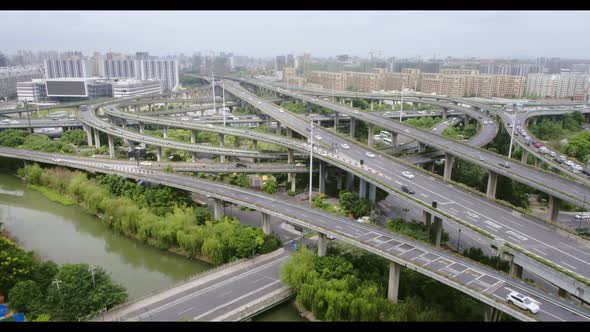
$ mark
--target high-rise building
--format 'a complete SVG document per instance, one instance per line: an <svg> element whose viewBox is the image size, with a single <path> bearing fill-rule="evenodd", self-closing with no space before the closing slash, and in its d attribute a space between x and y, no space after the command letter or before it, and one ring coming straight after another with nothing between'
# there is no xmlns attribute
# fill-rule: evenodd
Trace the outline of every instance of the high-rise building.
<svg viewBox="0 0 590 332"><path fill-rule="evenodd" d="M288 54L286 58L286 61L285 66L292 67L294 68L295 66L295 58L292 54Z"/></svg>
<svg viewBox="0 0 590 332"><path fill-rule="evenodd" d="M543 98L566 98L583 99L586 92L590 84L589 81L590 75L574 73L565 73L563 74L532 74L527 76L526 90L525 91L527 95L534 95Z"/></svg>
<svg viewBox="0 0 590 332"><path fill-rule="evenodd" d="M334 72L318 71L310 71L306 80L310 83L321 85L324 89L345 90L347 86L346 85L346 75L343 73Z"/></svg>
<svg viewBox="0 0 590 332"><path fill-rule="evenodd" d="M118 58L114 58L108 59L102 61L104 69L104 76L108 78L139 78L140 74L139 68L140 62L134 59L122 57Z"/></svg>
<svg viewBox="0 0 590 332"><path fill-rule="evenodd" d="M286 56L282 55L278 56L276 56L275 65L275 70L280 71L282 71L284 67L286 64Z"/></svg>
<svg viewBox="0 0 590 332"><path fill-rule="evenodd" d="M381 78L380 74L374 73L344 71L346 83L346 88L356 91L365 92L369 92L379 90L381 83Z"/></svg>
<svg viewBox="0 0 590 332"><path fill-rule="evenodd" d="M70 55L62 55L58 58L48 59L44 60L45 72L45 78L49 79L56 78L81 78L93 76L92 67L88 65L87 61L77 53L73 54L70 51Z"/></svg>
<svg viewBox="0 0 590 332"><path fill-rule="evenodd" d="M479 70L481 74L503 75L522 76L527 76L528 74L543 73L543 66L538 64L518 63L503 63L492 62L488 63L480 64Z"/></svg>
<svg viewBox="0 0 590 332"><path fill-rule="evenodd" d="M140 60L140 76L141 80L150 80L154 79L162 82L164 90L176 90L179 84L178 64L176 60L168 60L155 59L151 60Z"/></svg>

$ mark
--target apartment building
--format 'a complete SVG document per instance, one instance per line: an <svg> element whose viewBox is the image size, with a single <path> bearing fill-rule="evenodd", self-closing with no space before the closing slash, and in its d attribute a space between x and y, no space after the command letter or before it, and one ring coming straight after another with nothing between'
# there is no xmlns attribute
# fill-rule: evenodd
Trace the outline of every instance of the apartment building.
<svg viewBox="0 0 590 332"><path fill-rule="evenodd" d="M89 77L94 75L92 64L79 55L71 55L50 59L44 60L45 76L46 79L64 78L80 78Z"/></svg>
<svg viewBox="0 0 590 332"><path fill-rule="evenodd" d="M297 75L296 76L296 71L294 67L284 67L283 70L283 81L287 82L291 79L295 78Z"/></svg>
<svg viewBox="0 0 590 332"><path fill-rule="evenodd" d="M590 84L590 75L575 73L564 73L562 74L531 74L527 76L526 88L525 91L527 95L535 95L544 98L566 98L583 99Z"/></svg>
<svg viewBox="0 0 590 332"><path fill-rule="evenodd" d="M346 71L342 72L345 75L346 89L350 89L356 91L365 92L369 92L379 90L381 86L381 75L376 73L357 72Z"/></svg>
<svg viewBox="0 0 590 332"><path fill-rule="evenodd" d="M307 82L320 85L325 89L346 90L347 85L346 78L346 74L339 72L313 71L308 73Z"/></svg>
<svg viewBox="0 0 590 332"><path fill-rule="evenodd" d="M514 63L502 63L493 62L489 63L481 64L479 70L481 74L499 75L522 76L527 76L528 74L541 73L543 72L543 66L538 64Z"/></svg>

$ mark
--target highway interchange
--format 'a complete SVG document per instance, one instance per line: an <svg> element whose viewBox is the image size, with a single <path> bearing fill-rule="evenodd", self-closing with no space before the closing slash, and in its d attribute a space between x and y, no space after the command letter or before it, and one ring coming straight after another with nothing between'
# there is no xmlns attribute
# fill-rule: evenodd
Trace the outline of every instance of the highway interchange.
<svg viewBox="0 0 590 332"><path fill-rule="evenodd" d="M314 127L314 135L320 136L321 146L314 149L314 156L364 178L391 193L400 194L399 186L403 184L411 186L417 193L412 199L421 201L429 205L433 201L438 201L440 210L487 231L507 242L515 244L585 277L590 275L586 242L572 241L566 236L527 216L515 215L513 211L444 182L430 174L405 164L399 160L381 154L319 127ZM286 112L275 105L257 97L238 85L226 82L226 91L250 104L305 137L309 136L309 124L301 117ZM152 145L163 146L190 151L205 151L207 146L198 146L176 142L160 140L117 128L93 116L93 112L81 112L82 122L113 135ZM214 128L198 125L186 125L179 121L171 120L162 120L158 122L143 117L138 120L180 128L211 131L253 139L271 141L275 144L305 152L309 150L309 144L299 143L274 135L256 133L257 137L240 129ZM296 94L296 98L313 102L369 122L376 120L372 118L365 118L365 113L359 114L349 108L333 103L322 105L323 101L309 97L303 97ZM407 127L393 127L396 123L392 121L392 130L418 137L422 142L424 133L413 127L409 133ZM497 128L493 121L491 126L484 125L484 134L481 142L473 144L477 145L494 138ZM115 167L126 167L127 174L139 173L145 176L154 172L128 165ZM123 118L127 116L111 107L105 107L104 110L111 115ZM412 181L401 176L401 170L409 170L416 176ZM345 142L349 145L349 149L338 148L338 152L331 148L332 144L341 147ZM367 157L365 153L370 150L377 155L374 159ZM232 155L230 151L216 149L212 150L228 155ZM359 165L360 158L365 161L364 165ZM436 136L440 139L439 133L427 133ZM102 161L98 164L103 166L108 161ZM331 230L340 229L337 224ZM354 234L353 228L346 230ZM387 235L376 232L380 237ZM351 224L360 227L370 226ZM384 121L381 116L381 128ZM231 133L227 130L238 130Z"/></svg>

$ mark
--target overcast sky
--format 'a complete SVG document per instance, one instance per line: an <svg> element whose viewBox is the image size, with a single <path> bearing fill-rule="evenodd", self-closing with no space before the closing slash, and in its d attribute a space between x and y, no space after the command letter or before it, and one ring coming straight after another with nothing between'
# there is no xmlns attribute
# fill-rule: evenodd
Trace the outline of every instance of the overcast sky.
<svg viewBox="0 0 590 332"><path fill-rule="evenodd" d="M219 11L1 11L0 16L0 51L10 54L19 49L64 51L79 50L89 55L92 51L133 53L137 51L147 51L154 55L166 55L209 50L231 52L238 55L259 56L273 56L281 54L310 52L314 56L329 56L347 54L367 57L370 50L381 50L384 56L409 57L420 56L424 58L453 56L496 57L522 57L553 56L579 58L590 58L590 11L584 11L478 11Z"/></svg>

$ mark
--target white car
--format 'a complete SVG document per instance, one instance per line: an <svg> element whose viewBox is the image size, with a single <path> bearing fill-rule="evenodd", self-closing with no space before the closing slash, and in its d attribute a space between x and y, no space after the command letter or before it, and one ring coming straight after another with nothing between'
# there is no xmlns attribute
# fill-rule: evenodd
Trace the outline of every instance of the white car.
<svg viewBox="0 0 590 332"><path fill-rule="evenodd" d="M345 143L340 145L342 146L341 147L344 149L349 149L349 145Z"/></svg>
<svg viewBox="0 0 590 332"><path fill-rule="evenodd" d="M213 127L213 125L211 124L207 124L208 127Z"/></svg>
<svg viewBox="0 0 590 332"><path fill-rule="evenodd" d="M319 135L317 135L314 137L318 140L321 140L323 138Z"/></svg>
<svg viewBox="0 0 590 332"><path fill-rule="evenodd" d="M433 131L437 131L438 128L434 127L436 128L433 128Z"/></svg>
<svg viewBox="0 0 590 332"><path fill-rule="evenodd" d="M294 166L298 167L302 167L306 166L306 165L302 163L298 163Z"/></svg>
<svg viewBox="0 0 590 332"><path fill-rule="evenodd" d="M524 310L529 310L532 314L536 314L540 309L539 305L529 297L514 291L511 291L508 295L506 299L508 303L511 303Z"/></svg>
<svg viewBox="0 0 590 332"><path fill-rule="evenodd" d="M353 113L355 114L359 114L359 111L358 110L354 110Z"/></svg>
<svg viewBox="0 0 590 332"><path fill-rule="evenodd" d="M139 163L141 164L139 165L146 166L151 166L152 164L151 162L143 161Z"/></svg>
<svg viewBox="0 0 590 332"><path fill-rule="evenodd" d="M182 117L181 120L183 121L187 121L190 119L187 117Z"/></svg>
<svg viewBox="0 0 590 332"><path fill-rule="evenodd" d="M262 104L262 102L260 101L258 101L258 104Z"/></svg>
<svg viewBox="0 0 590 332"><path fill-rule="evenodd" d="M280 113L284 113L284 110L280 109L279 111Z"/></svg>
<svg viewBox="0 0 590 332"><path fill-rule="evenodd" d="M365 155L371 158L374 158L375 156L375 154L371 152L366 152Z"/></svg>
<svg viewBox="0 0 590 332"><path fill-rule="evenodd" d="M577 219L586 219L590 218L590 214L584 213L580 213L582 214L578 214L574 217Z"/></svg>
<svg viewBox="0 0 590 332"><path fill-rule="evenodd" d="M414 175L411 173L407 171L403 171L402 174L403 176L407 178L412 179L414 178Z"/></svg>

